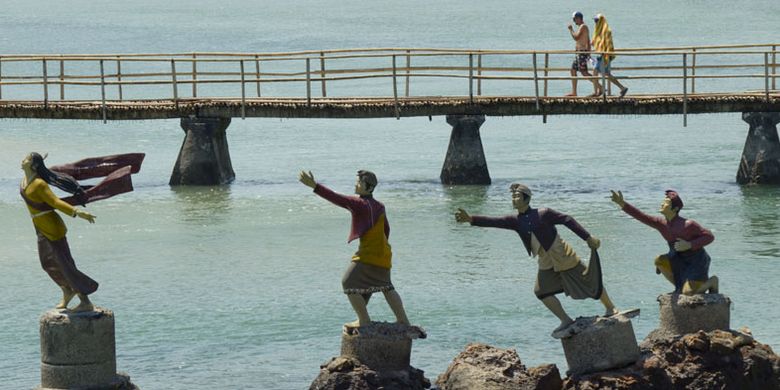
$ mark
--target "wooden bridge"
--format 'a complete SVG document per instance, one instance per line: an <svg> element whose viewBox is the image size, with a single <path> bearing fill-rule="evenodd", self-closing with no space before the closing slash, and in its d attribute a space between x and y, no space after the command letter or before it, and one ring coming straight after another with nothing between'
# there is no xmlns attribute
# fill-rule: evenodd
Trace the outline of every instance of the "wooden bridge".
<svg viewBox="0 0 780 390"><path fill-rule="evenodd" d="M488 116L586 114L641 115L698 113L780 111L780 93L777 89L777 44L755 44L690 47L618 49L612 72L631 89L624 99L609 94L596 98L563 98L570 88L569 70L575 51L537 51L388 48L267 53L209 53L61 55L0 55L0 118L92 119L107 120L156 119L196 116L237 118L256 117L315 118L357 118L481 114ZM591 93L591 84L579 76L581 96ZM605 77L596 79L609 90Z"/></svg>
<svg viewBox="0 0 780 390"><path fill-rule="evenodd" d="M644 115L681 114L684 127L688 114L734 112L742 113L750 128L738 176L738 182L780 182L780 146L775 125L780 121L780 92L777 88L777 46L779 44L760 44L624 49L615 51L612 73L630 89L624 98L613 95L605 75L587 78L578 77L580 95L591 94L593 80L609 93L594 97L563 97L571 88L570 67L576 51L545 51L383 48L264 53L236 53L0 55L0 118L123 120L180 118L186 135L170 184L212 184L229 182L234 176L230 162L225 132L231 118L264 117L299 118L359 118L429 116L445 115L453 130L441 178L444 183L479 184L490 183L478 129L486 116L537 115L545 122L548 115ZM209 149L209 156L199 155Z"/></svg>

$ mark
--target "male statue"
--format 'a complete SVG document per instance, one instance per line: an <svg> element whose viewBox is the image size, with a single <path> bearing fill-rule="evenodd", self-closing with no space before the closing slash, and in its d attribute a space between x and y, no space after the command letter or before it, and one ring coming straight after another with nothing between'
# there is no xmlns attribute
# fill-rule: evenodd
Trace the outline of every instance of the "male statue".
<svg viewBox="0 0 780 390"><path fill-rule="evenodd" d="M573 321L566 313L555 295L562 292L575 299L598 298L606 308L605 316L611 316L618 313L603 286L600 262L596 250L600 245L600 241L589 233L570 216L548 208L530 208L532 192L528 187L522 184L516 183L510 186L513 206L519 213L502 217L471 216L464 209L458 209L456 216L457 222L468 222L473 226L502 228L516 231L522 240L529 257L538 257L538 270L534 293L561 322L560 326L553 331L553 337L558 337ZM559 235L555 225L563 224L586 242L593 252L588 267L584 265L574 251Z"/></svg>
<svg viewBox="0 0 780 390"><path fill-rule="evenodd" d="M370 325L371 320L366 307L373 292L383 293L398 322L405 325L409 324L402 302L391 281L391 263L392 253L388 240L390 228L386 218L384 205L373 197L373 191L377 184L377 178L373 172L361 170L357 174L357 179L354 192L358 196L350 196L339 194L316 182L311 172L300 171L299 180L305 185L314 189L314 193L336 205L349 210L352 215L351 231L348 240L350 242L359 237L359 246L342 280L343 289L358 317L357 321L347 324L350 328Z"/></svg>
<svg viewBox="0 0 780 390"><path fill-rule="evenodd" d="M664 217L650 216L644 213L624 200L622 192L611 191L611 198L622 210L635 219L659 231L670 247L668 253L657 256L655 260L656 272L661 274L675 286L675 292L690 295L708 292L713 293L718 293L718 280L716 276L708 277L710 258L704 247L714 241L714 235L695 221L680 217L679 212L683 207L683 203L678 193L673 190L667 190L659 211Z"/></svg>

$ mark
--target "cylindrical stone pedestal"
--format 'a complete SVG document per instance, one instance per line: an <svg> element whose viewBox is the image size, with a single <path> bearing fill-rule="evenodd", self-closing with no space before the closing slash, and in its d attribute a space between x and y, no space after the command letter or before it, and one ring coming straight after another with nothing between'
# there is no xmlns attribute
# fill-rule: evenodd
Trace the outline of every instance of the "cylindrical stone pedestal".
<svg viewBox="0 0 780 390"><path fill-rule="evenodd" d="M190 118L181 118L181 126L186 134L169 182L170 185L220 185L232 182L235 177L229 153L226 135L226 130L231 121L231 118L207 118L194 117Z"/></svg>
<svg viewBox="0 0 780 390"><path fill-rule="evenodd" d="M568 375L582 374L623 367L635 363L639 357L639 349L630 319L621 315L610 317L595 317L579 318L570 326L574 328L574 334L561 339L562 344L569 369Z"/></svg>
<svg viewBox="0 0 780 390"><path fill-rule="evenodd" d="M780 184L780 142L776 125L780 122L780 112L750 112L742 114L742 119L749 124L749 131L745 143L740 164L737 175L737 183L742 184Z"/></svg>
<svg viewBox="0 0 780 390"><path fill-rule="evenodd" d="M654 337L666 337L694 333L700 330L706 331L730 329L730 306L731 302L729 298L720 294L698 294L694 295L672 294L662 294L657 299L660 305L659 313L660 321L659 328L654 333Z"/></svg>
<svg viewBox="0 0 780 390"><path fill-rule="evenodd" d="M417 327L386 323L372 323L372 325L356 328L345 327L342 333L341 356L355 358L368 367L377 371L392 370L404 370L410 368L410 358L413 338L425 338L425 333Z"/></svg>
<svg viewBox="0 0 780 390"><path fill-rule="evenodd" d="M97 307L93 312L72 313L64 310L51 310L45 313L40 320L41 360L41 389L66 389L77 388L100 389L112 389L129 388L129 377L116 375L116 364L114 320L113 311Z"/></svg>
<svg viewBox="0 0 780 390"><path fill-rule="evenodd" d="M485 115L447 115L446 119L449 124L453 126L447 153L440 175L440 179L443 184L453 184L457 185L466 184L489 185L491 182L480 136L479 130L485 119Z"/></svg>

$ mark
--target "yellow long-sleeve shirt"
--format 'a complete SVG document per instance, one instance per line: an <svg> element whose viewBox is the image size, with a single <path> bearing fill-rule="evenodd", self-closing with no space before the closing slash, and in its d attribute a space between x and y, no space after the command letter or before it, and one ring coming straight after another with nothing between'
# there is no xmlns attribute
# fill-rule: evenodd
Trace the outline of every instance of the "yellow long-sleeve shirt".
<svg viewBox="0 0 780 390"><path fill-rule="evenodd" d="M30 200L34 202L44 203L70 216L74 216L76 211L75 207L63 201L56 196L45 181L39 178L35 178L24 189L24 195ZM66 237L67 229L61 217L54 211L42 213L45 210L39 210L27 204L28 209L31 214L35 228L47 238L52 241L56 241Z"/></svg>

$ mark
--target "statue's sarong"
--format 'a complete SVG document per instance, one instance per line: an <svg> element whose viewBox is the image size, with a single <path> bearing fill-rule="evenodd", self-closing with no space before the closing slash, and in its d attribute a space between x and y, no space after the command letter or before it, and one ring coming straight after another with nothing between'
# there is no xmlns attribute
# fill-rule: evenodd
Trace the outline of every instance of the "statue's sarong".
<svg viewBox="0 0 780 390"><path fill-rule="evenodd" d="M589 298L598 299L601 295L603 291L603 286L602 273L599 256L596 250L592 250L590 259L587 269L581 261L577 266L564 271L557 272L552 269L540 270L538 272L534 292L538 299L542 299L562 292L575 299L582 299Z"/></svg>
<svg viewBox="0 0 780 390"><path fill-rule="evenodd" d="M390 269L376 266L357 261L352 261L345 273L342 279L343 290L345 294L361 294L367 301L372 293L388 291L395 289L391 282Z"/></svg>

